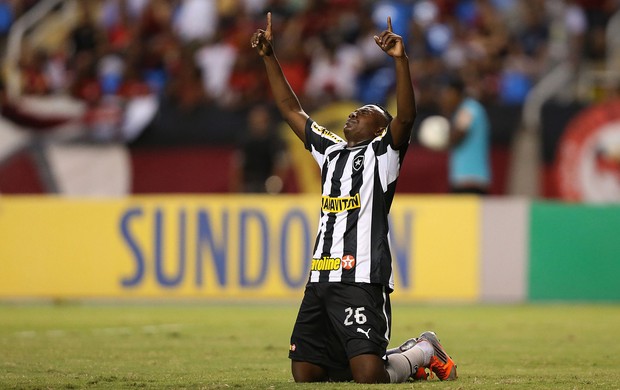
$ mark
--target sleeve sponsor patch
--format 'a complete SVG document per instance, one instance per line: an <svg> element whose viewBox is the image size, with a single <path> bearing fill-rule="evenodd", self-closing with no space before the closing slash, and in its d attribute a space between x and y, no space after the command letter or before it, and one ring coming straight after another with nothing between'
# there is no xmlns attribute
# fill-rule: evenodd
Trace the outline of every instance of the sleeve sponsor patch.
<svg viewBox="0 0 620 390"><path fill-rule="evenodd" d="M330 140L333 142L337 143L344 142L344 140L335 134L326 129L315 122L313 122L311 126L312 131L318 135L322 137Z"/></svg>

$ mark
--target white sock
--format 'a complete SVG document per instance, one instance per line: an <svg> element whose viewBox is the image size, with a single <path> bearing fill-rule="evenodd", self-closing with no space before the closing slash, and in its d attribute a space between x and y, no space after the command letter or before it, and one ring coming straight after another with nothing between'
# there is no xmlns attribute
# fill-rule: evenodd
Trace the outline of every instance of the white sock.
<svg viewBox="0 0 620 390"><path fill-rule="evenodd" d="M386 369L389 375L391 383L401 383L407 381L407 379L417 371L418 367L423 366L426 360L426 366L430 361L430 355L427 359L427 355L426 351L417 345L409 350L402 353L389 354Z"/></svg>
<svg viewBox="0 0 620 390"><path fill-rule="evenodd" d="M391 383L401 383L406 381L412 374L413 370L417 370L417 366L413 363L405 356L401 353L396 353L388 356L387 360L386 370L389 375Z"/></svg>
<svg viewBox="0 0 620 390"><path fill-rule="evenodd" d="M422 350L424 354L423 362L419 366L426 367L430 364L430 360L431 358L434 354L434 349L431 343L423 340L424 341L419 341L415 346L408 351L404 352L405 354L410 351L414 349L418 348Z"/></svg>

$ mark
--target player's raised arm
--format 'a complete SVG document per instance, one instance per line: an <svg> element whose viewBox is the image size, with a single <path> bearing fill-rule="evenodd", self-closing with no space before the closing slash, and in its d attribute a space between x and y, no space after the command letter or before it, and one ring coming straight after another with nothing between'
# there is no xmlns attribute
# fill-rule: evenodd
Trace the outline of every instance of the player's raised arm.
<svg viewBox="0 0 620 390"><path fill-rule="evenodd" d="M256 49L258 53L263 59L274 98L280 112L286 121L298 137L305 143L305 126L308 116L302 108L297 97L294 93L284 75L274 52L273 45L272 22L271 12L267 13L267 25L265 30L259 29L252 35L251 42L252 47Z"/></svg>
<svg viewBox="0 0 620 390"><path fill-rule="evenodd" d="M416 107L415 98L409 68L408 58L406 54L402 37L394 33L392 28L391 17L387 18L387 30L383 31L380 35L374 37L376 43L387 54L394 58L396 75L396 88L397 112L390 125L394 145L397 149L408 143L411 133L416 115Z"/></svg>

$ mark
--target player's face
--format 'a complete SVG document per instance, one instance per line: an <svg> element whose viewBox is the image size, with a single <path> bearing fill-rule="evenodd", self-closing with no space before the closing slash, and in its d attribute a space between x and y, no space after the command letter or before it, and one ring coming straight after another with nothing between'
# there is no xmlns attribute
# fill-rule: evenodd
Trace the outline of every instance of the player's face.
<svg viewBox="0 0 620 390"><path fill-rule="evenodd" d="M387 120L383 113L383 111L380 107L373 105L365 105L352 112L349 116L344 126L344 135L349 143L357 143L372 139L379 135L387 125Z"/></svg>

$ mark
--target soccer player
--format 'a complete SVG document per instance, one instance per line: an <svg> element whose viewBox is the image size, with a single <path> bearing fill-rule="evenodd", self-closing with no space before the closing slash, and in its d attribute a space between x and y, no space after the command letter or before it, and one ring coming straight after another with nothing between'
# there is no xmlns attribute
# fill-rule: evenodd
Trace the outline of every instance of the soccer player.
<svg viewBox="0 0 620 390"><path fill-rule="evenodd" d="M390 336L391 314L389 295L394 288L388 234L388 216L401 164L408 147L416 110L408 60L401 37L392 32L391 18L387 20L388 29L374 38L379 48L395 60L397 111L395 118L378 105L364 105L350 114L344 126L345 140L317 124L304 111L286 79L274 53L271 14L267 13L267 29L259 29L252 35L251 44L263 59L276 104L285 120L311 153L321 169L322 185L321 217L314 249L310 275L291 338L289 357L292 362L292 374L296 382L337 381L353 381L361 383L403 382L412 377L426 379L425 366L443 380L456 378L456 366L443 349L433 332L424 332L419 338L409 340L399 348L386 351Z"/></svg>

